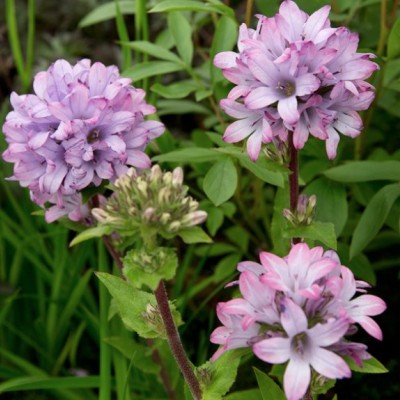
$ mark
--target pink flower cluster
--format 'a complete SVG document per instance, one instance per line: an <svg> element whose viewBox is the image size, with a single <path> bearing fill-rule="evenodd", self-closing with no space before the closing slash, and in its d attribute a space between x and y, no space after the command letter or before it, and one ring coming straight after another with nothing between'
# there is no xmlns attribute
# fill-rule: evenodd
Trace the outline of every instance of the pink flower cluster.
<svg viewBox="0 0 400 400"><path fill-rule="evenodd" d="M357 53L358 35L343 27L331 28L328 16L331 7L326 6L309 16L304 12L291 0L282 1L278 14L271 18L260 15L257 30L249 29L243 23L239 29L238 52L223 52L216 55L213 63L224 72L225 77L236 85L230 92L227 99L221 100L221 106L228 115L238 119L227 128L224 135L224 141L234 143L247 138L247 152L252 160L257 160L263 143L269 143L277 140L286 141L289 130L293 132L294 147L302 149L310 135L326 141L326 148L329 159L335 158L339 139L339 133L354 138L359 134L363 126L358 111L367 109L374 98L373 87L365 81L379 66L369 60L374 55Z"/></svg>
<svg viewBox="0 0 400 400"><path fill-rule="evenodd" d="M29 187L33 201L42 206L48 204L53 205L46 211L46 220L50 222L67 214L71 220L79 220L88 213L87 206L82 204L81 191L89 186L99 186L103 180L114 180L127 171L128 165L140 168L148 168L151 163L144 150L148 142L163 133L164 127L162 123L155 121L145 121L144 116L155 112L155 108L144 101L145 92L130 85L130 79L120 77L117 67L113 66L107 67L97 61L92 66L90 60L85 59L72 66L66 60L58 60L47 70L36 75L33 84L35 94L19 95L12 93L11 102L14 109L7 116L3 129L9 146L2 156L8 162L15 163L13 179L19 181L22 186Z"/></svg>
<svg viewBox="0 0 400 400"><path fill-rule="evenodd" d="M369 285L362 281L356 281L352 272L347 267L342 266L335 251L324 252L322 247L309 248L307 244L301 243L293 246L288 255L283 258L263 251L260 255L261 264L254 262L243 262L238 265L238 269L241 273L238 281L231 284L238 284L242 297L218 304L217 313L223 326L216 328L211 335L211 342L222 345L213 357L213 361L227 350L250 346L257 357L271 364L279 364L288 362L284 376L284 388L288 400L302 399L309 385L311 377L311 368L324 377L331 379L350 377L351 371L341 356L351 356L359 366L364 359L370 358L364 344L349 341L345 336L355 334L357 323L374 337L381 340L382 333L378 325L371 317L382 313L386 307L385 302L376 296L364 294L354 298L356 292L365 293Z"/></svg>

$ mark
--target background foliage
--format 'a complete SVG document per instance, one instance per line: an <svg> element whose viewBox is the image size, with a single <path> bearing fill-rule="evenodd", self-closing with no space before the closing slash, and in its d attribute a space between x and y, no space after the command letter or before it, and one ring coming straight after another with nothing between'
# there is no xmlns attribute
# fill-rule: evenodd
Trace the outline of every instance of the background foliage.
<svg viewBox="0 0 400 400"><path fill-rule="evenodd" d="M212 245L184 245L178 241L180 266L175 280L168 289L185 322L180 330L192 361L196 366L205 363L217 347L209 343L209 334L215 326L215 304L232 296L232 289L223 290L224 285L235 278L236 263L244 259L255 260L260 250L272 250L281 255L287 252L291 232L285 232L281 210L288 205L285 164L262 160L253 164L241 148L221 142L221 134L229 119L217 105L231 87L210 61L217 52L235 48L238 25L255 12L273 16L280 1L257 0L250 15L251 1L210 1L75 0L68 2L49 0L7 0L0 4L0 84L1 122L9 110L10 91L28 93L34 72L44 69L57 58L65 58L71 62L84 57L119 66L125 76L132 78L135 86L148 90L147 101L155 105L168 130L150 150L153 159L166 168L182 165L193 196L201 200L201 207L210 214L205 228L214 240ZM165 398L165 391L157 378L159 361L151 359L145 342L121 329L121 322L99 312L99 284L92 271L110 271L112 263L101 247L90 241L71 248L67 247L74 234L61 224L46 225L42 217L31 214L36 210L26 191L3 178L11 175L11 167L0 160L0 391L8 399L96 399L99 385L99 359L100 337L107 337L107 344L113 348L109 362L112 378L109 383L120 400L131 398L155 399ZM397 399L400 395L400 357L395 324L399 308L400 224L400 21L397 1L375 0L298 0L298 5L310 13L325 4L332 4L334 25L344 25L360 33L362 51L377 53L380 70L371 81L376 87L376 101L364 114L365 130L357 140L342 138L335 161L327 161L323 142L311 139L300 153L301 191L318 196L316 221L334 223L334 231L318 230L309 234L311 239L337 249L344 264L349 266L358 277L376 286L373 292L388 302L388 311L378 319L384 331L384 340L381 344L360 333L374 355L389 369L390 373L373 377L357 374L350 380L337 383L338 397L348 399ZM266 372L266 367L261 361L243 357L234 390L247 392L229 395L227 399L261 399L256 383L261 375L248 373L252 365ZM163 361L171 373L171 382L178 394L184 392L177 370L164 343L159 345ZM6 147L0 135L0 151Z"/></svg>

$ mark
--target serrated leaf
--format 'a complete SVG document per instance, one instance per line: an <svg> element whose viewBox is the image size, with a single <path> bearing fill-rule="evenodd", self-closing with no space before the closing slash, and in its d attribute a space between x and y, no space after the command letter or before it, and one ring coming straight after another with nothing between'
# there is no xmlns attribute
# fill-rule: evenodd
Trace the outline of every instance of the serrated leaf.
<svg viewBox="0 0 400 400"><path fill-rule="evenodd" d="M145 313L147 312L148 306L157 307L157 303L154 295L137 289L122 279L107 273L101 273L99 272L95 274L107 288L117 305L122 320L127 328L136 332L141 336L145 338L155 338L163 336L163 328L151 325L144 317ZM179 326L182 322L179 314L176 310L175 306L170 302L171 311L174 317L175 323Z"/></svg>
<svg viewBox="0 0 400 400"><path fill-rule="evenodd" d="M295 227L289 226L283 233L284 237L291 238L297 237L302 238L313 240L317 240L323 243L328 247L336 251L337 244L334 225L330 223L315 221L311 225Z"/></svg>
<svg viewBox="0 0 400 400"><path fill-rule="evenodd" d="M386 367L382 364L375 358L373 357L367 360L363 360L362 365L363 363L362 367L359 367L351 357L345 356L344 358L346 362L349 366L351 370L358 372L367 373L387 373L388 371Z"/></svg>
<svg viewBox="0 0 400 400"><path fill-rule="evenodd" d="M98 225L98 226L91 228L87 229L80 233L71 241L70 246L71 247L84 241L94 238L96 238L111 234L112 232L112 228L108 226L102 225Z"/></svg>
<svg viewBox="0 0 400 400"><path fill-rule="evenodd" d="M125 47L137 50L141 52L163 60L170 61L179 65L181 62L180 58L172 52L162 47L147 41L135 41L125 42L123 41L119 43L124 47Z"/></svg>
<svg viewBox="0 0 400 400"><path fill-rule="evenodd" d="M159 83L154 84L151 88L151 91L158 94L163 97L169 99L178 99L186 97L198 88L198 86L194 81L185 80L187 81L182 81L168 85L163 85Z"/></svg>
<svg viewBox="0 0 400 400"><path fill-rule="evenodd" d="M231 198L235 192L237 185L237 173L236 168L233 162L230 158L226 158L217 162L207 173L204 179L203 186L204 191L209 199L213 202L215 206L218 206Z"/></svg>
<svg viewBox="0 0 400 400"><path fill-rule="evenodd" d="M350 248L350 258L362 252L365 248L377 234L383 225L395 201L400 195L400 184L396 183L385 186L376 193L368 204L357 225L354 232Z"/></svg>
<svg viewBox="0 0 400 400"><path fill-rule="evenodd" d="M389 60L394 59L400 56L400 18L398 18L392 27L392 28L389 34L387 46L387 52L388 58Z"/></svg>
<svg viewBox="0 0 400 400"><path fill-rule="evenodd" d="M178 260L175 249L164 247L159 247L153 253L149 254L142 248L130 250L123 259L123 272L128 281L134 286L138 288L144 285L154 291L158 287L160 280L169 280L174 278L178 264Z"/></svg>
<svg viewBox="0 0 400 400"><path fill-rule="evenodd" d="M256 368L253 368L261 393L263 400L285 400L286 398L281 388L267 375L261 371Z"/></svg>
<svg viewBox="0 0 400 400"><path fill-rule="evenodd" d="M133 82L146 78L154 76L163 75L169 73L180 71L184 69L182 65L174 62L164 61L150 61L137 64L123 71L122 75L133 80Z"/></svg>
<svg viewBox="0 0 400 400"><path fill-rule="evenodd" d="M101 5L97 7L90 12L80 21L78 27L82 28L108 20L116 18L116 11L115 2L111 1ZM136 10L136 4L135 0L120 0L119 5L121 14L135 14Z"/></svg>
<svg viewBox="0 0 400 400"><path fill-rule="evenodd" d="M212 243L212 239L204 232L204 230L199 227L191 227L193 228L188 228L177 232L177 235L181 237L183 241L187 244L200 243Z"/></svg>
<svg viewBox="0 0 400 400"><path fill-rule="evenodd" d="M192 29L190 24L186 17L178 11L168 13L168 28L172 34L175 42L176 47L180 56L186 65L190 66L192 62L193 54Z"/></svg>
<svg viewBox="0 0 400 400"><path fill-rule="evenodd" d="M389 161L359 161L349 162L344 165L332 168L328 170L324 171L324 175L333 180L341 182L364 182L378 180L389 180L400 181L400 161L387 160Z"/></svg>
<svg viewBox="0 0 400 400"><path fill-rule="evenodd" d="M202 389L202 400L220 400L229 390L235 381L241 356L244 354L244 350L232 350L223 353L214 363L208 362L196 370L200 370L203 368L207 369L210 373L211 377L211 382L204 383L200 382Z"/></svg>

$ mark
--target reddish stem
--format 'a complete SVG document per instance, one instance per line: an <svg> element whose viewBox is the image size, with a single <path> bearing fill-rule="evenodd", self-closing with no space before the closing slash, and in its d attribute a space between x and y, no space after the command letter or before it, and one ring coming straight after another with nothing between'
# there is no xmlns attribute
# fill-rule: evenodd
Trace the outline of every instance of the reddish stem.
<svg viewBox="0 0 400 400"><path fill-rule="evenodd" d="M200 385L192 369L184 349L178 332L172 316L168 301L168 298L164 282L162 280L155 291L155 295L163 322L164 324L169 344L174 357L188 385L194 399L196 400L200 400L202 396Z"/></svg>

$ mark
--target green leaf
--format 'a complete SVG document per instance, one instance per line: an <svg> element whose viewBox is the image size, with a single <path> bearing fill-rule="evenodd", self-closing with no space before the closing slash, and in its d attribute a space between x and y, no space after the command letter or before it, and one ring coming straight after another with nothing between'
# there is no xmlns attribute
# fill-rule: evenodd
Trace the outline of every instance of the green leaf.
<svg viewBox="0 0 400 400"><path fill-rule="evenodd" d="M182 81L168 85L163 85L159 83L154 84L151 88L151 91L158 94L163 97L169 99L178 99L187 97L187 96L198 88L198 86L195 82L188 80Z"/></svg>
<svg viewBox="0 0 400 400"><path fill-rule="evenodd" d="M157 309L157 303L154 295L137 289L122 279L107 273L98 272L96 274L103 284L106 286L116 303L122 320L128 329L135 331L141 336L145 338L153 338L162 337L165 335L162 323L161 318L155 318L156 323L152 324L145 318L150 306L152 310ZM170 306L175 322L178 326L182 324L181 318L174 305L170 301Z"/></svg>
<svg viewBox="0 0 400 400"><path fill-rule="evenodd" d="M282 233L286 228L287 222L283 215L283 209L288 208L289 202L289 186L285 185L287 186L282 188L278 187L275 195L273 211L271 226L271 234L273 246L274 253L280 256L283 256L287 254L290 248L290 241L286 240L282 237Z"/></svg>
<svg viewBox="0 0 400 400"><path fill-rule="evenodd" d="M389 180L400 181L400 161L394 161L390 160L388 161L359 161L349 162L344 165L332 168L324 172L324 175L333 180L341 182L363 182L377 180Z"/></svg>
<svg viewBox="0 0 400 400"><path fill-rule="evenodd" d="M0 393L11 391L33 390L54 389L73 389L94 388L98 388L100 384L99 376L75 377L65 377L61 378L45 377L37 377L34 376L30 377L21 377L13 379L0 383Z"/></svg>
<svg viewBox="0 0 400 400"><path fill-rule="evenodd" d="M224 397L225 400L244 400L242 399L251 400L263 400L259 389L248 389L250 390L246 390L235 392Z"/></svg>
<svg viewBox="0 0 400 400"><path fill-rule="evenodd" d="M330 223L314 221L311 225L295 227L289 226L283 233L284 237L292 238L297 237L313 240L317 240L323 243L328 247L332 249L336 250L337 244L334 225Z"/></svg>
<svg viewBox="0 0 400 400"><path fill-rule="evenodd" d="M154 362L151 356L153 351L148 347L136 342L133 338L120 336L114 336L103 339L107 343L116 349L125 357L137 368L145 373L158 374L160 370L160 366Z"/></svg>
<svg viewBox="0 0 400 400"><path fill-rule="evenodd" d="M150 61L137 64L124 70L122 74L125 77L132 79L134 82L146 78L153 76L162 75L174 72L183 70L184 68L182 65L174 62L162 61Z"/></svg>
<svg viewBox="0 0 400 400"><path fill-rule="evenodd" d="M180 64L181 62L180 58L172 52L162 47L147 41L135 41L125 42L123 41L119 43L124 47L131 48L147 54L160 59L173 62L173 63Z"/></svg>
<svg viewBox="0 0 400 400"><path fill-rule="evenodd" d="M348 213L347 192L344 186L340 184L323 177L322 177L309 184L303 192L309 196L315 194L317 198L315 217L316 221L327 222L332 222L335 227L336 236L339 236L342 232L347 221Z"/></svg>
<svg viewBox="0 0 400 400"><path fill-rule="evenodd" d="M218 206L228 200L233 196L237 186L237 173L236 168L233 162L230 158L225 158L225 159L217 162L207 173L204 179L203 186L204 191L210 200L217 206Z"/></svg>
<svg viewBox="0 0 400 400"><path fill-rule="evenodd" d="M279 187L283 187L284 183L284 177L283 173L284 169L274 163L269 161L264 158L260 157L256 162L251 161L248 156L247 153L243 153L240 148L231 145L217 149L220 152L232 156L239 160L240 164L251 172L263 181ZM279 169L283 169L282 173Z"/></svg>
<svg viewBox="0 0 400 400"><path fill-rule="evenodd" d="M255 373L256 377L261 393L263 400L285 400L286 398L281 388L274 382L272 378L256 368L253 368Z"/></svg>
<svg viewBox="0 0 400 400"><path fill-rule="evenodd" d="M237 370L239 365L241 356L244 354L244 350L232 350L224 352L214 363L208 362L198 368L196 372L199 379L202 391L202 400L219 400L227 393L234 382L237 374ZM208 378L206 381L202 380L202 371L207 371Z"/></svg>
<svg viewBox="0 0 400 400"><path fill-rule="evenodd" d="M212 4L198 1L190 0L164 0L154 6L149 12L159 12L182 11L195 11L214 12L224 14L234 18L234 13L232 9L222 4Z"/></svg>
<svg viewBox="0 0 400 400"><path fill-rule="evenodd" d="M358 372L367 373L387 373L388 371L386 367L382 364L375 358L373 357L367 360L363 360L363 364L360 368L354 361L351 357L345 356L344 358L351 370Z"/></svg>
<svg viewBox="0 0 400 400"><path fill-rule="evenodd" d="M123 272L128 281L134 286L138 288L144 285L154 291L158 287L160 280L169 280L174 278L178 264L178 260L175 249L164 247L158 247L155 251L150 254L142 246L142 248L130 250L123 259Z"/></svg>
<svg viewBox="0 0 400 400"><path fill-rule="evenodd" d="M212 243L212 239L204 232L204 230L199 227L191 227L193 228L188 228L181 230L177 232L177 235L181 237L183 241L187 244L200 243Z"/></svg>
<svg viewBox="0 0 400 400"><path fill-rule="evenodd" d="M352 258L352 259L345 265L349 267L356 277L363 280L368 282L373 285L376 285L376 275L373 267L366 256L361 253Z"/></svg>
<svg viewBox="0 0 400 400"><path fill-rule="evenodd" d="M152 158L153 161L162 162L192 163L213 161L222 157L224 157L214 149L210 149L194 147L189 147L191 148L182 149L174 151L164 154L156 156Z"/></svg>
<svg viewBox="0 0 400 400"><path fill-rule="evenodd" d="M209 109L201 104L188 100L160 100L157 104L158 110L157 114L160 116L174 114L172 115L181 114L195 113L202 114L209 114L211 113Z"/></svg>
<svg viewBox="0 0 400 400"><path fill-rule="evenodd" d="M238 29L237 22L223 15L219 20L217 24L210 52L210 59L213 60L216 54L220 52L225 51L232 50L237 40L238 33ZM210 72L213 83L224 79L223 75L220 69L216 68L212 62L210 64L211 71Z"/></svg>
<svg viewBox="0 0 400 400"><path fill-rule="evenodd" d="M400 18L398 18L394 24L390 32L388 39L387 48L387 50L388 60L396 58L400 56Z"/></svg>
<svg viewBox="0 0 400 400"><path fill-rule="evenodd" d="M116 9L114 1L110 1L95 8L89 13L80 21L78 27L82 28L104 21L116 18ZM121 14L135 14L136 10L136 0L120 0L119 3Z"/></svg>
<svg viewBox="0 0 400 400"><path fill-rule="evenodd" d="M102 236L111 234L112 232L112 228L108 226L104 225L98 225L98 226L91 228L85 230L80 233L71 241L70 246L71 247L84 241L94 238L102 237Z"/></svg>
<svg viewBox="0 0 400 400"><path fill-rule="evenodd" d="M193 54L192 28L189 22L182 12L177 11L175 12L170 12L168 15L168 28L172 34L175 42L176 47L180 56L186 65L190 66L192 62Z"/></svg>
<svg viewBox="0 0 400 400"><path fill-rule="evenodd" d="M212 207L206 210L208 214L207 220L206 222L207 228L211 235L214 236L218 230L222 225L224 220L224 213L220 208L214 207Z"/></svg>
<svg viewBox="0 0 400 400"><path fill-rule="evenodd" d="M355 229L350 248L350 258L362 252L379 231L383 225L395 201L400 195L400 184L396 183L385 186L376 193L368 204Z"/></svg>

